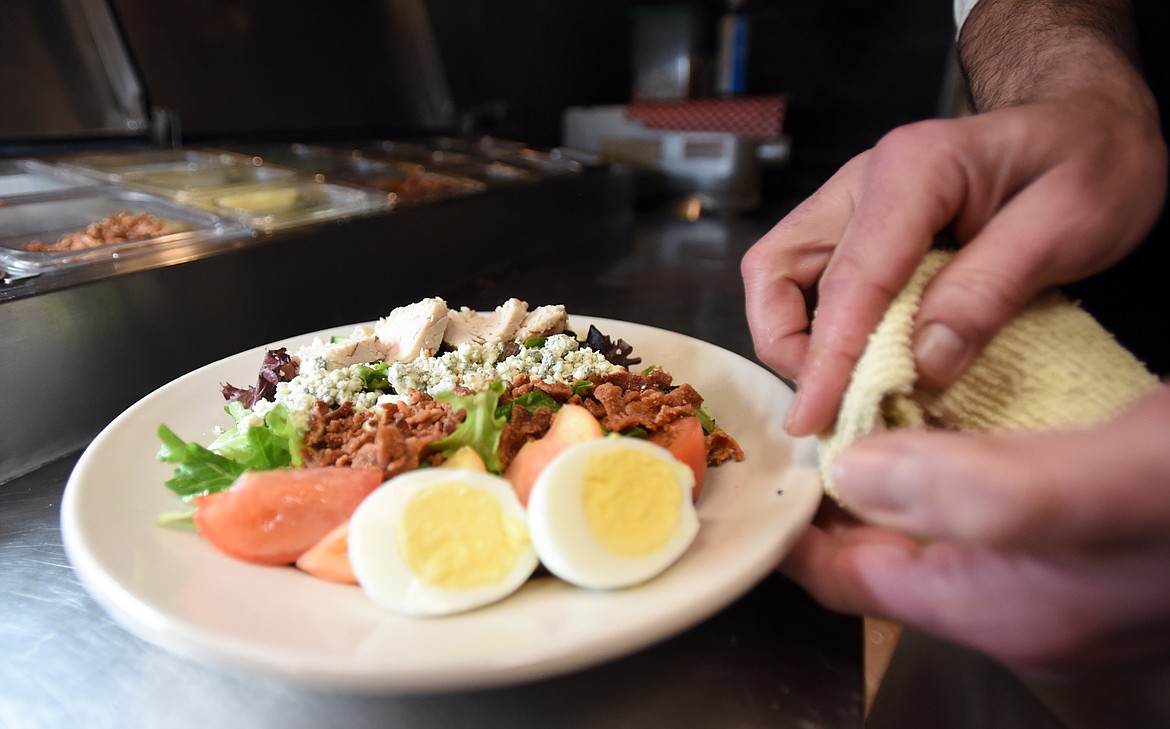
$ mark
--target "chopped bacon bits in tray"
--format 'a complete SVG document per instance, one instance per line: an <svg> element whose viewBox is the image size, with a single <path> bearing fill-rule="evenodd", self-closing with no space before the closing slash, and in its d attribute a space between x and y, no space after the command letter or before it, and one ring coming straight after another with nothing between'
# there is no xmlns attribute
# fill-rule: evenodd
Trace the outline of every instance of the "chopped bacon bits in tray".
<svg viewBox="0 0 1170 729"><path fill-rule="evenodd" d="M165 222L155 216L148 213L135 214L123 210L90 224L86 228L68 233L55 242L32 241L25 246L25 250L41 252L56 252L88 249L136 240L144 240L161 236L169 232Z"/></svg>

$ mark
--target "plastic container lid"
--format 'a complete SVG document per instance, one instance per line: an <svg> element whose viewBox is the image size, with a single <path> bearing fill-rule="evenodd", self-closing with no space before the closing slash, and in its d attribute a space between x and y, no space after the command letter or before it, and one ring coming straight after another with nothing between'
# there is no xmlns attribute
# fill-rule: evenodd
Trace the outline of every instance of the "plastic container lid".
<svg viewBox="0 0 1170 729"><path fill-rule="evenodd" d="M290 182L214 190L190 198L191 204L240 219L257 230L266 232L314 222L361 216L387 209L390 204L386 197L373 191L343 185L300 180Z"/></svg>
<svg viewBox="0 0 1170 729"><path fill-rule="evenodd" d="M158 149L150 150L98 152L73 155L55 159L58 166L107 182L120 183L128 175L137 175L159 171L192 170L202 167L211 167L234 164L239 165L252 164L248 158L226 152L183 149Z"/></svg>
<svg viewBox="0 0 1170 729"><path fill-rule="evenodd" d="M292 169L304 176L319 182L326 182L344 176L371 174L384 171L390 167L387 163L366 158L360 150L297 143L289 145L256 145L232 147L233 151L247 156L256 164L271 165Z"/></svg>
<svg viewBox="0 0 1170 729"><path fill-rule="evenodd" d="M291 182L297 176L294 170L265 165L258 166L250 161L242 162L229 159L229 161L203 165L184 165L126 172L121 179L122 183L134 188L184 201L215 195L224 194L230 191L277 182Z"/></svg>
<svg viewBox="0 0 1170 729"><path fill-rule="evenodd" d="M92 194L37 200L11 205L0 206L0 266L9 273L30 274L113 259L182 244L222 242L251 234L248 229L235 220L143 193L96 187ZM83 230L120 213L135 215L146 213L162 221L166 227L165 232L140 238L73 250L53 251L28 250L28 246L35 241L54 243L71 233Z"/></svg>
<svg viewBox="0 0 1170 729"><path fill-rule="evenodd" d="M0 206L29 198L40 196L69 194L93 188L99 183L95 180L72 173L49 164L30 159L17 159L13 160L0 160Z"/></svg>

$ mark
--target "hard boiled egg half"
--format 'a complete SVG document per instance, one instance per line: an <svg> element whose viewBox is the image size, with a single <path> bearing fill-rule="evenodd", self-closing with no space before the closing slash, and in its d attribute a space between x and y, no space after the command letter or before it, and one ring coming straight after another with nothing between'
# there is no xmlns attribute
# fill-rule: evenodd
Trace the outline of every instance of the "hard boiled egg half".
<svg viewBox="0 0 1170 729"><path fill-rule="evenodd" d="M535 481L528 503L529 529L537 555L548 570L565 581L587 588L612 589L639 584L663 572L685 552L698 533L699 523L691 495L694 479L693 470L674 458L664 447L636 438L613 436L572 445L551 460Z"/></svg>
<svg viewBox="0 0 1170 729"><path fill-rule="evenodd" d="M368 496L350 518L348 551L351 564L361 588L375 603L399 613L414 616L434 616L460 612L495 602L517 590L534 571L539 563L529 536L525 511L507 480L489 474L448 468L431 468L408 472L391 479Z"/></svg>

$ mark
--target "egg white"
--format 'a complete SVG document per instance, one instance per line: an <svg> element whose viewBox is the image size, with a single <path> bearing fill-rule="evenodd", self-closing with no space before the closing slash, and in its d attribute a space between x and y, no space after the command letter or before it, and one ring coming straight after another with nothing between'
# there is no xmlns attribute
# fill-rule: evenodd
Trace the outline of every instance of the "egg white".
<svg viewBox="0 0 1170 729"><path fill-rule="evenodd" d="M595 589L616 589L641 583L663 572L681 557L693 541L699 529L699 522L691 495L694 479L693 471L673 457L665 448L645 440L615 436L576 444L566 449L547 465L535 482L528 501L529 528L533 545L543 565L556 576L577 586ZM646 454L666 465L679 490L678 519L669 538L651 553L637 556L625 556L610 550L598 537L589 525L585 512L583 475L589 463L596 456L629 449Z"/></svg>
<svg viewBox="0 0 1170 729"><path fill-rule="evenodd" d="M517 590L535 571L539 563L531 543L525 538L518 555L501 580L492 584L467 588L452 588L429 582L413 570L400 547L399 534L404 528L404 515L412 499L431 488L447 484L456 484L480 491L495 500L500 506L505 516L526 532L526 514L509 483L502 478L484 473L443 468L432 468L408 472L389 480L366 498L351 517L348 549L350 562L360 586L375 603L398 613L410 616L437 616L465 611L497 601Z"/></svg>

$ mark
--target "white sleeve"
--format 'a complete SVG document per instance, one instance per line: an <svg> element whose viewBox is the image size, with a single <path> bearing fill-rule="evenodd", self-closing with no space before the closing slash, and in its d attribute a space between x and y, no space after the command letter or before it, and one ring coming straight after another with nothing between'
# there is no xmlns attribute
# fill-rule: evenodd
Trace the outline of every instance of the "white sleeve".
<svg viewBox="0 0 1170 729"><path fill-rule="evenodd" d="M979 0L954 0L954 14L956 31L961 29L970 11Z"/></svg>

